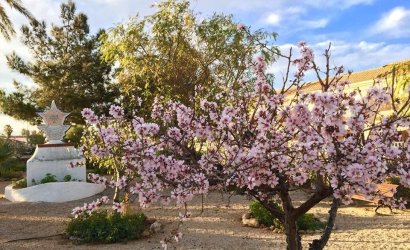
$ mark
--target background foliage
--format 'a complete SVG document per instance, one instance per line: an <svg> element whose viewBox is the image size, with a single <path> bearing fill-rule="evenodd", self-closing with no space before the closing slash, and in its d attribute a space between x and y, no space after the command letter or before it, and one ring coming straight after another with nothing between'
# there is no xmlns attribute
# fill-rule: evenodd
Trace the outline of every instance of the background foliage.
<svg viewBox="0 0 410 250"><path fill-rule="evenodd" d="M82 13L76 13L76 6L71 0L61 5L61 25L53 24L48 32L46 22L31 22L30 26L22 26L22 42L30 49L33 60L26 62L15 53L7 56L7 61L10 68L30 78L36 85L34 89L29 89L22 84L15 83L16 91L9 94L3 94L1 101L3 112L20 119L31 121L35 121L37 117L35 111L41 110L50 105L51 101L55 100L59 108L72 114L68 118L68 122L85 123L79 114L83 108L113 101L116 96L116 91L110 86L111 72L111 65L101 61L99 48L100 44L98 39L105 31L101 31L94 35L90 34L86 15Z"/></svg>
<svg viewBox="0 0 410 250"><path fill-rule="evenodd" d="M200 20L191 9L188 1L176 1L168 0L157 4L157 10L153 15L142 18L137 17L131 18L127 24L120 24L101 36L102 42L101 52L105 60L110 63L116 62L120 64L116 69L116 79L122 95L122 106L131 110L139 106L137 113L147 116L156 96L163 96L165 101L171 99L192 107L202 96L212 100L221 100L221 96L216 96L219 90L240 79L246 74L248 65L256 53L263 53L267 59L273 59L273 52L275 48L270 44L277 34L256 31L251 34L244 32L245 26L235 23L230 15L215 14L211 17ZM264 41L263 45L260 41Z"/></svg>

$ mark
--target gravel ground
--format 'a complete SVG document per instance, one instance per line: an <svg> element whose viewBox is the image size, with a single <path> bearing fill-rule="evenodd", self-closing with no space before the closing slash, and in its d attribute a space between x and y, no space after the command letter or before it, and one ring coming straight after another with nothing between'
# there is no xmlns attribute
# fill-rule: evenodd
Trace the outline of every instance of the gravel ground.
<svg viewBox="0 0 410 250"><path fill-rule="evenodd" d="M176 218L180 209L172 206L154 206L144 210L148 217L157 219L165 225L165 232L156 234L143 239L126 243L101 245L76 245L58 234L62 234L72 208L110 193L106 190L103 194L77 201L62 203L12 203L4 199L0 198L0 249L126 249L161 249L160 240L169 235L171 230L176 227ZM242 226L240 221L242 214L246 212L249 201L244 196L232 196L229 207L227 207L227 195L223 200L221 195L217 193L211 193L205 198L204 211L201 215L201 201L200 197L190 203L189 209L192 213L192 219L184 223L182 230L184 236L181 242L173 245L170 249L286 249L284 235L265 228L251 228ZM385 215L375 215L373 206L362 205L341 207L336 222L337 228L333 233L326 249L410 249L410 210L401 211L395 210L392 215L386 208L379 210ZM312 210L317 217L325 217L329 208L329 202L324 202ZM305 249L313 239L318 238L320 234L303 234L302 239ZM3 191L8 182L0 182L0 197ZM299 193L294 196L295 200L302 199L305 194ZM133 207L134 211L139 208Z"/></svg>

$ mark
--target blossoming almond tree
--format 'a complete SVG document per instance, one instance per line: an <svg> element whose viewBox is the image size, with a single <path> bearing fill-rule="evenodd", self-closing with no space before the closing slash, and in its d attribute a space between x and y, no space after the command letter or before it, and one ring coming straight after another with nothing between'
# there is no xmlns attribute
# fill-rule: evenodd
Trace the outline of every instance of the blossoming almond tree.
<svg viewBox="0 0 410 250"><path fill-rule="evenodd" d="M395 147L393 142L401 140L400 131L409 127L409 119L406 115L410 107L409 96L393 107L391 113L386 114L381 111L396 100L393 86L380 86L376 83L365 93L359 90L347 91L349 81L342 77L343 67L329 67L330 55L329 48L325 52L326 65L324 71L314 62L313 51L301 42L301 58L292 59L291 53L286 57L289 61L287 73L283 80L282 86L274 88L265 75L266 65L264 58L259 57L252 66L255 73L255 78L235 83L219 94L219 98L224 100L224 105L204 100L200 102L198 107L190 108L176 102L155 102L152 111L152 120L156 123L149 123L138 117L128 122L124 117L123 110L118 106L111 107L110 117L98 117L90 110L84 110L83 114L90 126L85 138L84 150L86 157L94 157L96 161L116 168L116 180L112 185L129 193L137 195L139 203L144 207L154 202L161 201L165 203L175 200L177 204L183 206L196 194L207 194L210 180L221 183L225 187L231 186L244 189L257 200L284 225L288 249L302 249L302 244L296 223L297 219L323 200L330 198L332 202L326 227L321 237L310 244L310 249L323 249L329 239L340 203L350 204L353 194L361 193L369 198L374 197L383 198L376 186L392 176L399 176L403 185L410 186L410 142L406 141L403 148ZM317 75L321 90L313 93L303 93L303 76L310 69ZM291 195L292 190L307 184L312 185L312 193L304 202L295 204ZM386 201L403 208L403 201ZM75 214L91 210L86 207L75 210ZM290 74L292 62L297 66L295 74ZM97 176L91 176L94 181L107 181ZM123 203L116 203L114 208L119 211ZM280 202L282 209L278 209L274 202ZM167 239L163 243L165 247L171 240Z"/></svg>

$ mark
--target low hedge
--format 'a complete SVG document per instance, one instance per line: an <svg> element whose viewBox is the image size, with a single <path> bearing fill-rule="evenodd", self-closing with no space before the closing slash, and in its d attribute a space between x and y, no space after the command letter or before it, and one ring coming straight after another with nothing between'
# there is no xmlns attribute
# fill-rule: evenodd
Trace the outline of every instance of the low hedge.
<svg viewBox="0 0 410 250"><path fill-rule="evenodd" d="M66 228L66 233L70 238L75 240L78 243L86 243L90 242L99 243L107 243L124 242L140 238L146 226L145 227L146 216L142 213L124 215L116 212L109 212L105 210L96 211L91 214L86 213L76 218L73 218L68 224Z"/></svg>

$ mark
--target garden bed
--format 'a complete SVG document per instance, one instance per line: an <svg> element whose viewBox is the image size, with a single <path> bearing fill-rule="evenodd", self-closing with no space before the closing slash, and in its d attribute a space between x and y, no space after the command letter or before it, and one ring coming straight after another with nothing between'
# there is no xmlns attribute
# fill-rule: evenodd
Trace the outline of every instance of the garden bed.
<svg viewBox="0 0 410 250"><path fill-rule="evenodd" d="M6 249L44 249L45 245L49 249L161 249L159 242L176 226L177 208L170 206L165 207L155 206L143 211L150 218L159 219L165 226L165 232L156 234L139 240L123 243L100 245L75 245L69 240L58 234L63 233L70 213L73 207L82 206L84 202L88 202L105 195L110 195L108 190L99 195L82 200L63 203L12 203L4 199L0 199L0 245ZM196 198L189 207L193 218L185 223L182 229L184 235L182 241L176 245L177 249L232 249L240 247L244 249L285 249L285 236L281 233L275 233L267 228L253 228L241 226L241 215L248 211L249 201L243 196L232 196L230 208L226 207L227 200L222 201L220 193L211 193L205 200L205 211L199 216L201 208L200 197ZM336 222L337 228L332 235L328 245L328 249L410 249L410 242L407 238L410 233L410 210L400 211L395 210L396 214L389 214L389 210L384 208L379 211L386 216L375 215L373 206L342 206ZM328 210L328 203L324 203L312 210L316 217L326 217ZM304 235L303 240L304 248L313 239L320 236L316 233ZM306 194L300 193L293 196L296 201ZM21 240L34 237L35 239ZM0 190L5 190L3 185Z"/></svg>

